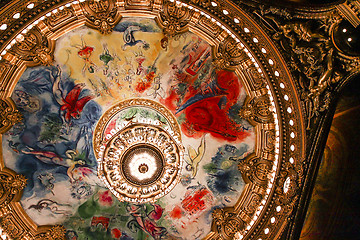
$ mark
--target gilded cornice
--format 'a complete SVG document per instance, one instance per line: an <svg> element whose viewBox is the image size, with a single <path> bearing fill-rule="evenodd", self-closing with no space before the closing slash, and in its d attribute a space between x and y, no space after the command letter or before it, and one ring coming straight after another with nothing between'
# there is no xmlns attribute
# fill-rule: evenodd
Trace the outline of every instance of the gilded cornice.
<svg viewBox="0 0 360 240"><path fill-rule="evenodd" d="M297 239L299 236L317 171L338 95L342 88L360 73L360 54L351 54L339 44L339 31L347 32L345 26L356 28L359 24L359 13L360 5L359 1L343 1L339 3L318 6L314 5L308 6L280 4L276 6L256 1L234 1L258 22L274 42L284 58L295 81L297 90L300 94L300 100L305 117L307 133L306 154L306 162L304 162L304 177L301 189L301 198L293 221L286 234L286 238ZM351 39L344 39L344 41L351 41Z"/></svg>

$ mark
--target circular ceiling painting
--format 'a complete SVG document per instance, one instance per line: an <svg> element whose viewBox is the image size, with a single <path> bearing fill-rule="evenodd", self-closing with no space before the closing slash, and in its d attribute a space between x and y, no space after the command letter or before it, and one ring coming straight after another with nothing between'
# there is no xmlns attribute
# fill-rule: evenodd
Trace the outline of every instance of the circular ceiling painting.
<svg viewBox="0 0 360 240"><path fill-rule="evenodd" d="M12 97L24 119L3 136L3 153L6 166L26 176L28 180L20 204L37 225L60 224L65 226L68 239L146 239L197 239L205 237L211 230L212 216L215 209L235 206L244 189L245 183L238 167L245 157L255 151L255 128L240 116L247 96L243 82L234 71L215 69L211 43L191 32L185 32L168 39L154 19L142 17L123 17L111 34L106 35L84 26L72 30L58 38L55 45L54 63L49 66L30 67L25 70L14 89Z"/></svg>

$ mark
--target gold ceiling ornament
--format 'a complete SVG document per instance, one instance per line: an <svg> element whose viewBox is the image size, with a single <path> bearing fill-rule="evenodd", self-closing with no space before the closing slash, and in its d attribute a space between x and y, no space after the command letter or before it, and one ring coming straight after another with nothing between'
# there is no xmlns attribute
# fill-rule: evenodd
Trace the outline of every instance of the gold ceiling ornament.
<svg viewBox="0 0 360 240"><path fill-rule="evenodd" d="M176 185L179 182L182 168L184 163L183 154L184 149L181 142L181 135L177 121L170 111L160 104L154 101L145 99L128 99L113 106L103 114L98 123L95 130L94 147L98 160L98 176L116 197L121 201L125 201L138 203L153 202L159 198L169 193ZM135 117L137 111L147 112L149 117Z"/></svg>
<svg viewBox="0 0 360 240"><path fill-rule="evenodd" d="M26 178L22 175L17 174L11 170L6 168L4 168L0 173L0 207L2 208L14 201L18 201L20 199L23 188L26 186Z"/></svg>
<svg viewBox="0 0 360 240"><path fill-rule="evenodd" d="M18 58L23 61L24 61L27 66L46 65L50 65L53 61L54 41L51 41L46 35L50 32L45 26L43 29L41 24L33 28L25 34L18 37L18 41L14 45L9 51L13 56L8 55L7 58L10 61L14 61Z"/></svg>
<svg viewBox="0 0 360 240"><path fill-rule="evenodd" d="M244 161L241 161L238 165L239 171L242 173L243 177L249 181L255 182L257 185L261 185L266 186L267 182L270 177L271 171L271 164L268 160L259 158L248 158Z"/></svg>
<svg viewBox="0 0 360 240"><path fill-rule="evenodd" d="M110 133L105 134L105 130L106 131L110 122L115 119L120 111L129 107L129 106L136 107L148 108L150 111L154 111L158 113L166 119L166 122L170 128L169 130L173 136L172 137L181 144L181 137L180 128L176 119L172 113L165 107L161 104L157 102L147 99L138 98L136 99L130 99L124 100L118 103L107 110L102 116L98 122L94 131L94 137L93 141L95 157L98 159L103 155L99 154L105 150L105 146L110 139L120 128L114 130ZM123 118L124 128L128 124L132 124L134 119L130 118ZM156 125L159 125L158 121ZM150 120L154 123L155 121Z"/></svg>
<svg viewBox="0 0 360 240"><path fill-rule="evenodd" d="M11 127L17 123L21 122L22 118L22 114L18 111L15 104L10 97L5 99L0 99L0 133L4 133L8 131Z"/></svg>
<svg viewBox="0 0 360 240"><path fill-rule="evenodd" d="M307 12L300 10L291 13L287 10L277 8L270 6L262 5L260 9L253 11L259 16L261 16L261 23L266 25L272 38L278 43L283 54L287 58L294 77L299 79L299 86L301 90L301 100L304 102L307 116L307 130L318 124L319 116L326 114L332 100L333 92L346 80L352 77L360 72L360 57L346 52L336 41L337 31L344 30L338 28L347 20L356 27L359 21L355 9L359 9L360 5L358 1L347 1L341 4L322 9L313 9L314 15L312 16ZM318 14L315 18L316 11ZM349 37L346 41L351 40Z"/></svg>
<svg viewBox="0 0 360 240"><path fill-rule="evenodd" d="M216 231L220 232L221 236L225 239L233 239L235 234L244 228L244 222L236 216L234 209L230 208L226 208L222 209L215 209L213 213L213 218L214 218L213 222L212 227Z"/></svg>
<svg viewBox="0 0 360 240"><path fill-rule="evenodd" d="M249 58L244 50L244 45L238 42L233 38L231 36L227 36L226 38L221 41L219 45L214 48L214 53L215 59L213 65L218 69L227 69L234 70L241 64L248 62L247 65L251 65L251 63L250 58Z"/></svg>
<svg viewBox="0 0 360 240"><path fill-rule="evenodd" d="M34 239L39 240L61 240L66 239L65 236L66 230L63 226L55 225L49 229L36 235L34 238Z"/></svg>
<svg viewBox="0 0 360 240"><path fill-rule="evenodd" d="M249 100L244 104L243 108L239 111L239 116L250 121L253 121L261 123L268 123L273 121L272 111L271 109L272 107L267 96L268 95L260 95L262 96L255 97L251 99L247 99Z"/></svg>
<svg viewBox="0 0 360 240"><path fill-rule="evenodd" d="M101 1L95 0L88 1L82 1L79 5L75 5L79 8L74 8L75 12L81 16L85 16L86 20L86 25L92 28L99 30L103 34L107 34L111 33L116 24L120 21L122 17L116 7L116 0L105 0ZM80 15L79 11L83 11Z"/></svg>
<svg viewBox="0 0 360 240"><path fill-rule="evenodd" d="M0 225L11 238L16 238L17 236L21 236L25 234L25 229L21 226L22 219L12 212L18 207L19 207L17 202L21 199L22 191L26 184L26 178L22 175L20 175L11 170L7 168L3 168L0 172Z"/></svg>
<svg viewBox="0 0 360 240"><path fill-rule="evenodd" d="M170 38L175 36L181 33L188 31L189 27L188 25L192 16L195 12L183 6L178 4L175 2L166 2L166 4L164 4L163 11L160 12L160 17L157 19L159 23L163 26L163 31L166 37Z"/></svg>

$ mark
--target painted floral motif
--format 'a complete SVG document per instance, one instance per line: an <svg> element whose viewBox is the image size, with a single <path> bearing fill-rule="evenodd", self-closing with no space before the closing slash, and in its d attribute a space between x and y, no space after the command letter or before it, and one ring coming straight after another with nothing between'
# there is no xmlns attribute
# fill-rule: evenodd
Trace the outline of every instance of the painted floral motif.
<svg viewBox="0 0 360 240"><path fill-rule="evenodd" d="M110 206L112 205L114 201L113 202L113 197L110 192L109 190L102 192L98 192L99 198L99 204L103 206Z"/></svg>
<svg viewBox="0 0 360 240"><path fill-rule="evenodd" d="M255 142L254 129L238 115L246 96L245 90L235 73L224 70L215 71L212 64L211 46L196 35L188 32L167 40L154 20L143 18L123 18L110 35L103 35L86 27L73 30L57 40L54 65L50 66L29 68L24 72L14 90L12 97L25 118L3 137L3 150L5 165L26 176L28 180L21 202L28 215L38 224L62 224L67 228L66 239L196 239L203 238L210 230L213 209L234 205L243 190L244 183L236 166L239 160L253 151ZM137 205L118 201L96 176L97 163L92 148L93 131L100 116L117 101L135 97L147 98L160 102L173 112L181 127L186 163L182 171L182 178L175 188L167 195L151 204ZM166 119L140 107L128 109L117 121L108 123L109 129L137 118L146 117L160 122L164 128L168 124Z"/></svg>

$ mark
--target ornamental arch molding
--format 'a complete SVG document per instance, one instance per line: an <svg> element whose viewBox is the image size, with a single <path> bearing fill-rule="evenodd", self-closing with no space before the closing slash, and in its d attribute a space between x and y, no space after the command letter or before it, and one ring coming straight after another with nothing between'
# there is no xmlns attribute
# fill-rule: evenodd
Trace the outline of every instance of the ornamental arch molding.
<svg viewBox="0 0 360 240"><path fill-rule="evenodd" d="M211 67L218 71L226 70L236 75L245 89L246 97L237 113L238 117L247 121L254 129L255 149L247 156L231 156L228 160L236 163L239 176L245 183L241 193L232 206L218 207L212 211L210 231L203 235L203 239L279 239L286 229L291 234L294 219L301 222L301 214L306 208L306 194L311 186L311 178L316 173L317 151L312 148L312 141L318 142L327 117L327 106L331 106L331 95L340 84L359 71L359 58L342 53L335 47L330 34L344 18L335 7L325 9L318 19L309 13L299 11L291 12L258 4L252 1L246 1L235 4L229 1L198 1L194 0L176 1L121 0L85 1L50 0L46 1L14 1L2 10L0 18L0 98L2 117L0 130L4 135L13 125L17 126L22 123L24 105L11 98L21 77L30 67L56 66L54 56L60 47L58 43L65 35L80 29L90 29L100 36L111 36L123 19L136 18L153 19L162 34L160 46L165 52L170 44L189 32L207 42L212 50L206 53L213 59ZM12 171L6 161L6 155L2 152L0 179L0 224L10 239L64 239L68 229L60 225L48 226L35 224L20 202L22 191L26 183L25 177ZM110 147L115 145L125 131L136 131L136 127L147 127L145 123L131 124L132 118L128 117L126 126L107 140L105 126L117 112L109 113L120 109L126 109L130 103L163 114L164 118L173 128L168 132L155 125L151 129L167 134L177 152L181 152L183 147L180 143L182 133L175 116L159 109L164 108L162 104L144 100L150 97L132 99L125 97L114 100L113 105L94 130L93 139L95 155L100 165L108 169L98 147L104 145L106 155L111 155ZM320 68L311 75L303 75L301 71L309 68L303 58L294 59L295 52L286 52L289 47L293 51L307 50L294 48L306 43L308 48L320 45L321 62L317 63ZM314 31L326 17L331 15L331 27L316 35ZM85 53L80 58L85 61L84 71L97 71ZM12 145L10 150L30 155L41 154L28 147L25 151ZM141 199L141 194L130 194L127 188L128 195L115 196L122 202L129 196L134 201ZM79 115L82 109L63 116L62 121L69 121ZM42 104L28 95L26 99L35 109ZM165 158L154 144L151 152L159 158ZM332 70L333 62L341 62L346 68ZM71 167L66 165L71 184L77 181L70 173ZM139 172L148 172L149 165L139 165ZM130 176L133 186L138 186L139 178ZM106 186L114 193L113 181L109 181ZM174 184L179 184L181 176L174 176ZM79 49L85 51L86 43L82 42ZM160 192L152 201L164 196ZM159 160L161 166L166 165L166 160ZM328 45L332 46L327 56L323 51L328 51ZM84 164L79 160L72 167ZM307 28L307 20L314 30ZM148 188L140 190L148 194ZM302 68L300 73L296 72L296 68ZM105 173L98 171L100 178ZM109 71L106 66L101 71ZM3 147L9 145L3 141ZM27 109L26 114L33 110ZM134 211L140 210L134 206Z"/></svg>

